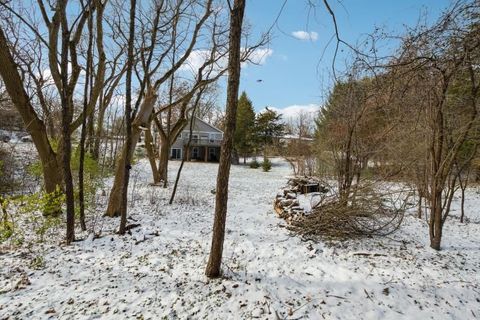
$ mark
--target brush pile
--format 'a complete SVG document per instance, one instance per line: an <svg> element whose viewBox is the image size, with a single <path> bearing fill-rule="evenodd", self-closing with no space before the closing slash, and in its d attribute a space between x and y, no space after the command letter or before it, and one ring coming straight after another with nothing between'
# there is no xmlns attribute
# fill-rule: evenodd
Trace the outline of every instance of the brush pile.
<svg viewBox="0 0 480 320"><path fill-rule="evenodd" d="M341 200L337 193L329 192L330 188L319 183L319 190L323 191L299 196L305 181L300 179L290 179L288 184L277 196L274 203L274 208L280 218L286 219L288 225L288 229L308 240L343 240L367 236L385 236L397 230L403 219L403 214L406 206L396 207L392 199L370 189L359 189L346 200ZM299 197L316 197L316 202L308 213L300 204ZM312 179L306 182L311 183Z"/></svg>

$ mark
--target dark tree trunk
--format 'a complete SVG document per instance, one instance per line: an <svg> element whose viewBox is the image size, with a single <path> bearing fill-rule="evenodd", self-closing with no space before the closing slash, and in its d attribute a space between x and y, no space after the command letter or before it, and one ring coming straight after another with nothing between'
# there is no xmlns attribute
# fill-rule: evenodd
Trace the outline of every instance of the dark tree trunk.
<svg viewBox="0 0 480 320"><path fill-rule="evenodd" d="M69 84L68 61L70 34L66 16L66 2L61 2L58 6L58 11L60 9L62 34L61 39L62 44L61 53L61 59L60 63L62 88L61 93L62 117L62 166L65 185L66 205L67 210L66 219L66 241L68 245L75 240L75 210L73 181L70 163L71 157L71 135L70 126L73 116L73 92L69 92Z"/></svg>
<svg viewBox="0 0 480 320"><path fill-rule="evenodd" d="M87 59L87 63L85 76L85 80L83 104L83 109L81 131L79 163L78 182L79 196L79 219L82 231L86 231L85 214L85 207L84 184L84 168L85 150L85 146L87 135L87 114L90 79L92 63L93 30L93 21L91 16L88 17L88 38ZM89 121L89 126L93 121L93 116L91 116L91 121ZM90 134L90 142L92 136ZM91 115L93 115L92 111Z"/></svg>
<svg viewBox="0 0 480 320"><path fill-rule="evenodd" d="M206 276L212 278L219 277L221 273L221 267L225 229L228 199L228 191L229 177L233 144L233 138L236 125L236 117L238 102L238 96L240 77L240 57L242 26L245 7L245 0L235 0L230 15L229 55L228 68L227 102L226 113L226 120L224 138L222 143L220 160L217 179L215 211L213 227L212 241L209 259L206 269Z"/></svg>
<svg viewBox="0 0 480 320"><path fill-rule="evenodd" d="M126 228L128 187L131 165L131 156L133 148L132 144L132 93L132 72L134 60L134 45L135 23L136 0L131 0L129 27L129 34L127 60L126 83L126 92L125 115L126 131L125 154L126 155L123 170L123 179L120 213L121 218L119 230L119 234L121 235L125 234Z"/></svg>
<svg viewBox="0 0 480 320"><path fill-rule="evenodd" d="M442 208L442 190L432 190L432 200L430 204L430 217L429 222L430 244L431 248L436 250L440 250L441 246L442 232L443 225L442 216L443 211Z"/></svg>
<svg viewBox="0 0 480 320"><path fill-rule="evenodd" d="M419 193L418 200L418 207L417 216L420 220L422 217L422 202L423 198Z"/></svg>

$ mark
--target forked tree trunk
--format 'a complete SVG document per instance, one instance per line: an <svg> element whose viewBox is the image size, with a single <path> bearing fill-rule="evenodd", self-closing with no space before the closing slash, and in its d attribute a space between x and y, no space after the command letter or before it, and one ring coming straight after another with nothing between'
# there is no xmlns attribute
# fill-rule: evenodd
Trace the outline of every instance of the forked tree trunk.
<svg viewBox="0 0 480 320"><path fill-rule="evenodd" d="M240 53L242 26L245 7L245 0L235 0L230 15L229 51L228 70L227 100L226 113L226 123L224 137L222 144L220 160L217 178L215 212L211 247L209 259L206 269L206 276L212 278L219 277L221 273L221 264L223 252L223 248L228 199L228 189L231 160L233 145L233 138L236 125L236 117L238 102L238 96L240 77Z"/></svg>
<svg viewBox="0 0 480 320"><path fill-rule="evenodd" d="M114 182L111 190L107 210L105 215L112 217L118 216L120 215L121 195L124 178L124 170L127 158L129 163L132 160L134 151L137 143L140 137L141 131L140 127L146 127L158 95L149 90L146 95L135 120L132 124L132 128L131 147L128 156L126 153L126 145L123 146L122 151L116 161Z"/></svg>

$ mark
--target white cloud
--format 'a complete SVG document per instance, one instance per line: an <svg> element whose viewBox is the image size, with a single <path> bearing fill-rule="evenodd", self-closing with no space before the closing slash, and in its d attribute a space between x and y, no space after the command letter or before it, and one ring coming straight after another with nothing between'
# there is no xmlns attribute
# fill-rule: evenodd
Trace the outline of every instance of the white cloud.
<svg viewBox="0 0 480 320"><path fill-rule="evenodd" d="M305 31L294 31L293 33L292 31L292 36L299 40L306 41L316 41L318 38L318 33L313 31L309 32Z"/></svg>
<svg viewBox="0 0 480 320"><path fill-rule="evenodd" d="M250 62L254 64L261 65L265 64L267 59L273 55L273 50L268 48L259 48L252 52L249 56L249 62L246 62L241 65L245 67Z"/></svg>
<svg viewBox="0 0 480 320"><path fill-rule="evenodd" d="M180 68L183 70L190 71L196 73L201 66L210 58L210 50L193 50L183 66ZM268 48L260 48L250 53L248 61L242 63L242 67L246 67L250 64L262 65L266 63L267 59L273 55L273 50ZM213 68L214 72L218 72L227 66L228 60L228 56L229 55L225 54L220 57ZM245 48L241 49L245 51Z"/></svg>
<svg viewBox="0 0 480 320"><path fill-rule="evenodd" d="M306 105L292 105L284 108L280 108L270 107L269 108L281 114L284 121L287 122L296 120L299 116L301 113L306 114L312 117L315 117L317 113L320 109L320 105L316 104L308 104Z"/></svg>
<svg viewBox="0 0 480 320"><path fill-rule="evenodd" d="M183 70L190 71L195 74L197 73L199 69L210 57L211 52L208 50L204 50L198 49L200 50L193 50L190 54L185 63L181 68ZM227 56L220 56L220 52L217 62L211 67L210 66L205 69L205 72L212 70L212 75L220 71L226 66L227 62ZM213 67L212 69L209 68Z"/></svg>

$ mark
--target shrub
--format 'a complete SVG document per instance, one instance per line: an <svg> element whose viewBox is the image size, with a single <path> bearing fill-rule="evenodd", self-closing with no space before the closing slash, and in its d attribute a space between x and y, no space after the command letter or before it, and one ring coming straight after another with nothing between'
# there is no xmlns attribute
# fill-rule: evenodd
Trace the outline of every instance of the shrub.
<svg viewBox="0 0 480 320"><path fill-rule="evenodd" d="M253 160L249 163L249 167L253 169L259 168L260 166L259 162L255 159Z"/></svg>
<svg viewBox="0 0 480 320"><path fill-rule="evenodd" d="M95 196L99 188L103 187L103 183L104 173L102 173L101 167L97 160L94 159L92 155L88 152L86 152L84 158L84 200L85 208L88 209L95 205ZM75 193L76 205L75 207L77 216L79 213L79 202L78 204L79 192L78 185L79 183L78 178L78 174L80 163L80 151L78 147L72 155L71 164L71 168L73 173L74 182L76 187L74 191Z"/></svg>
<svg viewBox="0 0 480 320"><path fill-rule="evenodd" d="M46 212L50 213L58 210L65 201L65 197L60 188L58 186L57 190L51 193L38 192L33 194L29 194L6 198L0 198L2 215L0 221L0 243L9 240L11 244L21 245L24 242L26 234L32 240L31 234L37 235L36 241L44 242L46 235L53 235L58 233L58 228L62 223L62 217L59 215L49 214L45 215ZM9 207L14 212L8 212Z"/></svg>
<svg viewBox="0 0 480 320"><path fill-rule="evenodd" d="M0 142L0 196L3 194L10 193L15 190L17 186L15 182L15 170L16 166L14 158L12 152L3 147Z"/></svg>
<svg viewBox="0 0 480 320"><path fill-rule="evenodd" d="M271 161L267 158L264 158L264 160L262 164L263 171L266 172L270 171L272 166L272 165Z"/></svg>

